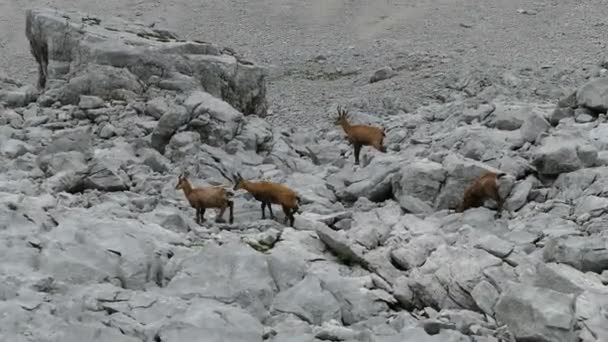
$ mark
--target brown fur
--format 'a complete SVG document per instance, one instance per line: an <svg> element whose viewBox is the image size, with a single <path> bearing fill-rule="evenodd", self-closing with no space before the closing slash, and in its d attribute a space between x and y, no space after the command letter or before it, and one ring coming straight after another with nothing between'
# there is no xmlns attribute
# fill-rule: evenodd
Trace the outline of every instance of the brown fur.
<svg viewBox="0 0 608 342"><path fill-rule="evenodd" d="M462 212L470 208L482 206L487 199L493 199L497 204L497 214L501 215L502 209L504 203L504 199L500 198L498 184L497 180L506 174L502 173L498 173L488 171L476 179L470 186L465 189L463 199L457 209L457 212Z"/></svg>
<svg viewBox="0 0 608 342"><path fill-rule="evenodd" d="M238 174L234 178L234 190L244 189L250 193L256 200L261 201L262 219L265 219L265 207L267 206L269 210L271 219L274 219L271 204L277 204L281 205L285 215L284 224L289 218L290 226L293 226L295 220L294 213L299 212L299 207L300 199L296 192L284 185L278 183L267 181L247 181Z"/></svg>
<svg viewBox="0 0 608 342"><path fill-rule="evenodd" d="M348 111L340 109L339 105L337 109L338 115L335 121L335 125L340 125L343 129L347 136L348 141L354 146L355 165L359 165L359 159L360 151L362 146L371 146L381 152L386 153L386 149L383 144L383 141L385 134L383 129L367 125L351 125L347 119Z"/></svg>
<svg viewBox="0 0 608 342"><path fill-rule="evenodd" d="M180 175L175 189L182 189L191 206L196 209L196 220L198 225L205 221L204 215L207 208L219 208L220 210L215 222L224 222L223 218L226 208L229 208L229 222L233 224L233 202L230 198L234 195L232 192L221 187L207 187L193 188L191 184L185 175Z"/></svg>

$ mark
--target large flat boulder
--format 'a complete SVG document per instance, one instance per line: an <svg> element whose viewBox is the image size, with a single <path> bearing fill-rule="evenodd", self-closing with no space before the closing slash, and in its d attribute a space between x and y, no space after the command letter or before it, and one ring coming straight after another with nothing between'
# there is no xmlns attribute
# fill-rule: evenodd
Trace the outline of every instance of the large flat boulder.
<svg viewBox="0 0 608 342"><path fill-rule="evenodd" d="M608 109L608 78L598 78L589 81L580 87L576 93L576 100L578 105L600 112L606 112Z"/></svg>
<svg viewBox="0 0 608 342"><path fill-rule="evenodd" d="M39 65L39 75L38 86L47 90L40 101L49 105L58 100L65 103L77 104L81 95L95 95L107 98L122 98L139 95L151 87L179 91L203 90L225 101L244 114L266 115L265 70L259 66L244 60L227 50L210 43L180 40L173 32L148 27L141 23L114 18L101 18L74 11L63 11L47 8L37 8L26 11L26 34L31 46L31 51Z"/></svg>

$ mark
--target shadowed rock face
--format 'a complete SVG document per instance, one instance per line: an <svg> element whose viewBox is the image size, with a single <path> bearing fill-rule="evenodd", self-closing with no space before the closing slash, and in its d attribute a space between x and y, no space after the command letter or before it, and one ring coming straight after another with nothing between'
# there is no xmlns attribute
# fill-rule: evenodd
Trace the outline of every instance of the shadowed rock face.
<svg viewBox="0 0 608 342"><path fill-rule="evenodd" d="M76 104L80 94L98 95L108 99L116 99L141 96L151 86L176 91L203 90L225 101L246 115L251 114L266 116L266 99L265 70L213 44L180 40L176 35L170 32L151 28L139 23L127 22L122 20L91 17L74 11L60 11L44 8L28 9L26 20L26 34L30 43L31 51L39 66L38 86L47 90L40 100L49 104L59 99L64 104Z"/></svg>

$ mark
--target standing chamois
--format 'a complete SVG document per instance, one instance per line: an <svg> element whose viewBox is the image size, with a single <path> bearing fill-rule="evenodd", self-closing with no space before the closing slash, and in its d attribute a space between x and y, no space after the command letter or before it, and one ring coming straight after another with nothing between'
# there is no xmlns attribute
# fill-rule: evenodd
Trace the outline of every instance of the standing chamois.
<svg viewBox="0 0 608 342"><path fill-rule="evenodd" d="M214 186L199 188L193 188L187 177L184 173L178 176L178 182L175 189L182 189L191 206L196 209L196 221L199 225L205 221L204 215L207 208L219 208L220 212L216 218L216 223L225 222L223 218L226 208L229 208L229 221L231 225L233 222L233 202L230 198L233 196L233 192L224 188Z"/></svg>
<svg viewBox="0 0 608 342"><path fill-rule="evenodd" d="M499 179L507 174L504 173L497 173L489 171L483 174L474 181L470 186L465 189L462 201L456 211L460 213L467 209L475 207L479 207L483 205L485 200L492 199L497 202L497 215L501 216L504 199L500 198L498 180Z"/></svg>
<svg viewBox="0 0 608 342"><path fill-rule="evenodd" d="M348 122L348 111L344 110L338 105L337 110L338 115L334 123L341 126L346 134L348 140L354 147L355 165L359 165L359 157L362 146L371 146L381 152L386 153L386 149L383 145L383 141L385 136L384 130L376 127L365 125L353 125Z"/></svg>
<svg viewBox="0 0 608 342"><path fill-rule="evenodd" d="M295 191L284 185L269 181L249 181L244 179L238 172L230 178L222 170L218 169L224 177L234 184L233 191L243 189L250 193L256 200L261 202L262 219L265 219L265 207L268 207L271 219L274 219L271 204L277 204L281 205L285 215L284 222L285 224L289 218L290 225L292 228L295 220L294 213L301 213L299 207L301 200Z"/></svg>

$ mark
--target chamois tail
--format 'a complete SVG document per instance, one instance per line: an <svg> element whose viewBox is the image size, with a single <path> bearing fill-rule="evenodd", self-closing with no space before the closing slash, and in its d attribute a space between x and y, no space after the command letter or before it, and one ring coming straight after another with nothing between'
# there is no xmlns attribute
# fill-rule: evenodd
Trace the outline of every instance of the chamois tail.
<svg viewBox="0 0 608 342"><path fill-rule="evenodd" d="M297 214L302 214L302 212L300 208L301 202L301 197L297 196L296 197L297 205L295 209L295 212L299 213Z"/></svg>

